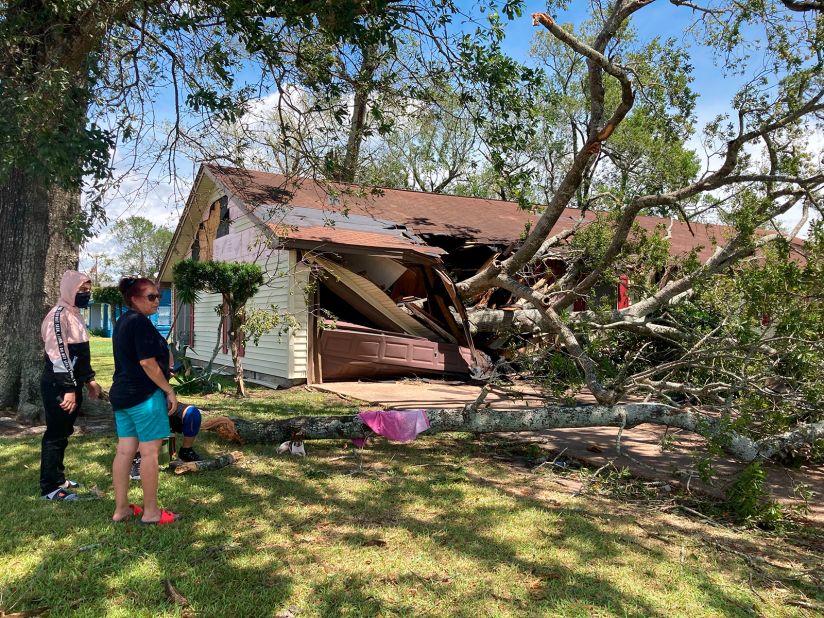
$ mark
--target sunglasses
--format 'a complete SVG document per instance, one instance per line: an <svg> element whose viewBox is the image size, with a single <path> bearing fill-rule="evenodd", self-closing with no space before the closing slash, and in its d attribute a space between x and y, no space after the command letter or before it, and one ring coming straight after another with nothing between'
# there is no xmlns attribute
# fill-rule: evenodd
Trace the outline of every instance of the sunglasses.
<svg viewBox="0 0 824 618"><path fill-rule="evenodd" d="M160 297L160 294L156 294L153 293L145 295L145 299L146 298L151 302L157 301Z"/></svg>

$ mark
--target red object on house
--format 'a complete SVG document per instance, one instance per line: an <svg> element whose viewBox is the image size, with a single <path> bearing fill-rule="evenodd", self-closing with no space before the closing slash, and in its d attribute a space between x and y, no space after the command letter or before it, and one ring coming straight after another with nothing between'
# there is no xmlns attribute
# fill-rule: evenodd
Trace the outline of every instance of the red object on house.
<svg viewBox="0 0 824 618"><path fill-rule="evenodd" d="M229 326L228 305L224 302L222 310L222 314L223 318L221 329L221 335L222 353L226 354L229 350L229 339L228 335L229 331Z"/></svg>
<svg viewBox="0 0 824 618"><path fill-rule="evenodd" d="M769 314L765 313L761 315L761 323L762 327L769 327L771 323L771 318Z"/></svg>
<svg viewBox="0 0 824 618"><path fill-rule="evenodd" d="M623 274L619 276L619 279L617 301L617 309L623 309L629 307L631 303L628 295L629 279L627 275Z"/></svg>
<svg viewBox="0 0 824 618"><path fill-rule="evenodd" d="M573 312L583 311L587 309L587 301L585 297L579 297L574 300L573 306Z"/></svg>

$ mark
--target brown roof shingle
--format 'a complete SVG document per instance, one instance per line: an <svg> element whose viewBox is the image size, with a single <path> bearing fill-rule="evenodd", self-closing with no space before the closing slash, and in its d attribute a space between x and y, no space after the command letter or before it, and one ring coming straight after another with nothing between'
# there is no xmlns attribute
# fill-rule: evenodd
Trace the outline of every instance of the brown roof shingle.
<svg viewBox="0 0 824 618"><path fill-rule="evenodd" d="M212 165L206 165L207 170L230 191L252 208L264 205L284 204L333 212L342 212L392 221L405 226L416 235L443 235L461 238L483 244L508 244L520 238L528 222L535 223L539 216L521 209L515 202L383 188L373 192L356 185L289 178L278 174ZM699 259L706 260L713 252L716 244L724 244L734 231L727 226L677 221L658 217L640 216L635 221L649 232L662 225L667 229L671 228L671 254L680 256L700 246ZM580 210L567 207L553 229L553 234L572 227L581 214ZM327 227L321 239L331 242L346 231ZM586 221L593 221L598 214L588 210L585 215ZM368 242L382 242L377 238L370 238Z"/></svg>

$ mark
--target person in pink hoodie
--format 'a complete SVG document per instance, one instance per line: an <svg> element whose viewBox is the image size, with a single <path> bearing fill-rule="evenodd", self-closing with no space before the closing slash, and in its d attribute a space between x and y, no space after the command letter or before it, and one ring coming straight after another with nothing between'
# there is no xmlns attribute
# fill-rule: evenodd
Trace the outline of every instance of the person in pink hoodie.
<svg viewBox="0 0 824 618"><path fill-rule="evenodd" d="M86 385L89 398L98 399L102 390L94 379L95 373L91 366L89 335L80 309L87 307L91 296L91 281L87 275L70 269L63 274L60 286L60 297L57 303L48 313L41 326L41 334L45 348L44 368L41 380L41 396L45 410L46 428L41 445L40 487L42 499L61 501L77 500L77 495L69 490L80 486L77 482L66 479L64 469L64 454L82 402L82 388Z"/></svg>

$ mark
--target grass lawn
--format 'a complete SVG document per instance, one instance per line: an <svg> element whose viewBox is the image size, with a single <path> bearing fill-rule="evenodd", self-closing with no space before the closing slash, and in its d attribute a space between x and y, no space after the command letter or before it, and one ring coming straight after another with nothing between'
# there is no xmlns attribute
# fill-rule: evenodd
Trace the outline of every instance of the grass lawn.
<svg viewBox="0 0 824 618"><path fill-rule="evenodd" d="M421 439L407 446L378 441L358 458L342 440L308 444L308 458L277 457L274 446L243 446L247 459L221 471L176 477L161 475L160 503L186 516L179 524L161 528L111 523L110 467L115 440L111 435L72 438L65 462L71 477L106 492L106 497L59 505L37 499L38 439L0 438L0 614L48 606L51 616L300 616L637 616L818 616L804 605L822 607L820 539L811 532L789 536L711 527L661 510L655 501L620 501L597 495L576 496L567 488L573 477L524 470L492 457L495 441L458 436ZM252 388L253 397L243 403L224 395L188 399L212 413L264 417L350 412L351 404L306 390L272 391ZM111 369L102 356L111 353L108 340L94 340L93 352L101 383L107 388ZM232 449L218 438L205 435L199 444L209 453ZM186 607L172 603L163 590L167 579L189 601ZM131 498L141 500L135 484Z"/></svg>

